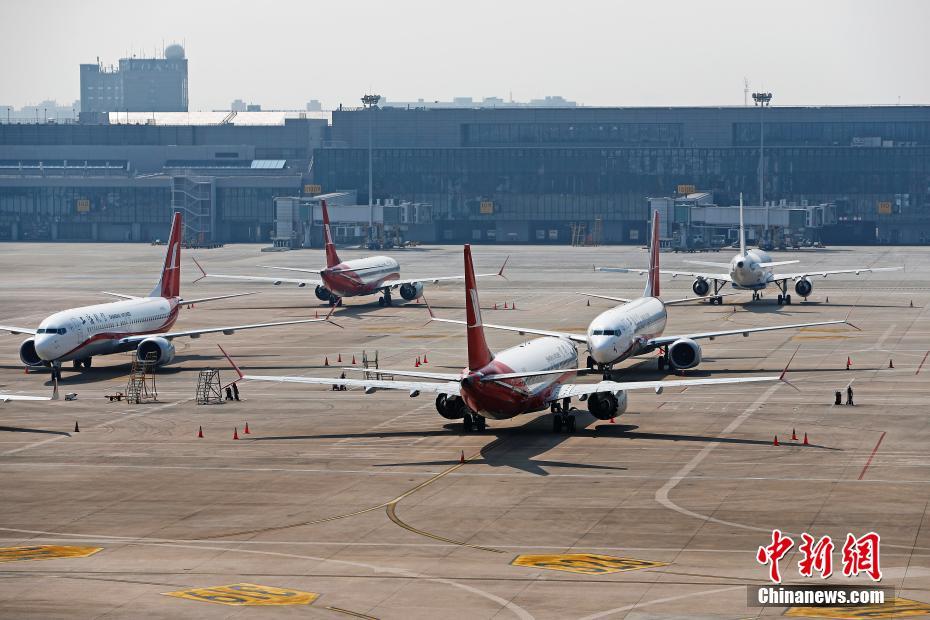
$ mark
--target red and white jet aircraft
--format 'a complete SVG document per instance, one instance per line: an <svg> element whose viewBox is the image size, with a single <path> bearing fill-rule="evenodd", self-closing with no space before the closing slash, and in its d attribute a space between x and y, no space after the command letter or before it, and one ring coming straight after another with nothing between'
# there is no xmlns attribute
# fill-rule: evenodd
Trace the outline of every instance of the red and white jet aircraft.
<svg viewBox="0 0 930 620"><path fill-rule="evenodd" d="M340 260L331 236L328 208L325 199L322 205L326 261L326 268L321 270L287 267L265 267L270 269L317 274L320 278L281 278L207 273L199 263L195 260L203 275L200 279L207 278L267 282L277 285L284 283L295 284L299 287L313 286L317 298L332 305L341 305L342 298L380 294L379 306L392 306L391 290L398 288L400 296L407 301L413 301L422 295L425 284L464 279L463 275L407 279L400 279L400 265L395 259L385 256L377 256L345 261ZM498 272L481 274L476 277L497 276L503 277L507 259Z"/></svg>
<svg viewBox="0 0 930 620"><path fill-rule="evenodd" d="M627 392L631 390L651 389L660 394L663 388L777 381L785 375L760 377L627 382L602 381L589 384L574 384L566 381L577 372L577 353L572 341L562 337L543 337L493 354L487 344L482 322L470 247L466 245L464 249L466 296L467 367L458 373L443 373L381 369L383 373L433 381L379 380L257 375L247 375L226 355L240 379L320 385L340 385L363 388L367 395L383 389L407 390L412 398L424 393L436 394L436 410L446 419L463 419L465 431L484 430L487 419L508 419L518 415L551 409L553 413L553 431L575 431L575 420L570 403L573 396L587 402L588 410L598 419L607 420L623 412L627 405Z"/></svg>
<svg viewBox="0 0 930 620"><path fill-rule="evenodd" d="M122 299L119 301L75 308L54 313L42 321L37 328L0 325L0 330L31 336L21 344L19 352L21 361L30 367L51 366L55 378L59 378L61 362L72 361L74 368L89 368L93 356L136 350L140 360L145 360L150 352L156 354L156 365L169 364L176 354L172 339L183 337L198 338L203 334L221 332L228 335L240 330L325 321L330 317L206 328L180 331L169 331L177 319L182 305L186 305L253 294L245 293L190 299L180 297L181 215L178 211L174 215L161 277L150 294L142 297L113 293L104 293Z"/></svg>

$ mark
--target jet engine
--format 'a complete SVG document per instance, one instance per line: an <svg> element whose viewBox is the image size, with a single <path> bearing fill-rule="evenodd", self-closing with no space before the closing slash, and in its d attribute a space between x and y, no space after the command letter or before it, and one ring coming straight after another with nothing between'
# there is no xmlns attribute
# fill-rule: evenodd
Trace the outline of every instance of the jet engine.
<svg viewBox="0 0 930 620"><path fill-rule="evenodd" d="M321 285L317 285L315 288L315 296L321 301L329 301L332 295L330 291Z"/></svg>
<svg viewBox="0 0 930 620"><path fill-rule="evenodd" d="M419 282L415 283L405 283L400 286L400 294L403 299L407 301L415 300L421 296L424 288L422 283Z"/></svg>
<svg viewBox="0 0 930 620"><path fill-rule="evenodd" d="M710 285L706 279L702 278L699 278L694 281L692 287L693 292L698 296L701 297L707 296L710 290Z"/></svg>
<svg viewBox="0 0 930 620"><path fill-rule="evenodd" d="M37 353L35 347L34 338L30 338L22 342L19 351L20 358L23 363L28 366L38 366L43 364L43 362Z"/></svg>
<svg viewBox="0 0 930 620"><path fill-rule="evenodd" d="M806 298L811 294L813 286L812 282L807 278L802 278L796 282L794 288L796 293L800 296Z"/></svg>
<svg viewBox="0 0 930 620"><path fill-rule="evenodd" d="M463 419L467 411L467 406L461 397L452 395L439 394L435 400L436 409L443 418L451 420Z"/></svg>
<svg viewBox="0 0 930 620"><path fill-rule="evenodd" d="M172 362L175 356L175 348L173 344L165 338L159 337L152 337L144 339L138 346L136 352L137 358L141 361L145 361L150 353L157 353L155 364L157 366L165 365Z"/></svg>
<svg viewBox="0 0 930 620"><path fill-rule="evenodd" d="M672 343L668 348L668 356L671 366L676 369L689 369L698 365L702 358L700 345L692 339L686 338L682 338Z"/></svg>
<svg viewBox="0 0 930 620"><path fill-rule="evenodd" d="M626 392L621 391L619 392L599 392L590 395L587 400L587 406L590 413L596 418L602 420L608 420L622 413L627 409L628 399Z"/></svg>

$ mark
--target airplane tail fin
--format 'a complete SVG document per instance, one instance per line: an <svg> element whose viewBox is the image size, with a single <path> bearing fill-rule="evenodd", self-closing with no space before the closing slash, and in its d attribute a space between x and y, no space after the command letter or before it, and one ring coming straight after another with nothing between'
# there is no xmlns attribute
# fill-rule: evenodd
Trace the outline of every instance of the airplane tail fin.
<svg viewBox="0 0 930 620"><path fill-rule="evenodd" d="M341 262L336 251L336 249L332 239L328 209L326 201L322 199L321 204L323 217L324 237L327 267L328 268L334 267Z"/></svg>
<svg viewBox="0 0 930 620"><path fill-rule="evenodd" d="M176 211L173 216L162 273L160 278L151 292L150 297L176 298L180 296L180 267L181 245L182 213Z"/></svg>
<svg viewBox="0 0 930 620"><path fill-rule="evenodd" d="M660 245L659 236L660 221L658 209L653 214L651 245L650 246L650 262L646 286L643 295L645 297L659 297L660 293L659 264Z"/></svg>
<svg viewBox="0 0 930 620"><path fill-rule="evenodd" d="M477 370L487 365L493 358L486 341L482 320L475 275L472 259L470 245L466 244L464 248L465 281L466 291L466 306L468 369Z"/></svg>
<svg viewBox="0 0 930 620"><path fill-rule="evenodd" d="M739 215L739 232L740 254L742 256L746 255L745 234L744 224L743 203L743 196L740 192Z"/></svg>

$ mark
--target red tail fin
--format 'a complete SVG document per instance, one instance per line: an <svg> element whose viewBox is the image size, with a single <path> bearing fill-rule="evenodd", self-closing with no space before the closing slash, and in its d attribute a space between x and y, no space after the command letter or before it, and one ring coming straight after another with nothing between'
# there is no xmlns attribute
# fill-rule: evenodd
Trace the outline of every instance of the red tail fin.
<svg viewBox="0 0 930 620"><path fill-rule="evenodd" d="M327 266L329 268L336 266L341 262L337 254L332 238L330 227L330 223L327 205L326 201L322 199L321 204L323 217L324 237Z"/></svg>
<svg viewBox="0 0 930 620"><path fill-rule="evenodd" d="M479 370L488 364L493 358L486 341L482 321L475 276L471 253L470 245L466 244L464 248L464 256L466 299L467 340L468 366L470 370Z"/></svg>
<svg viewBox="0 0 930 620"><path fill-rule="evenodd" d="M650 248L650 261L647 282L645 290L643 294L644 297L660 297L659 257L660 249L659 233L660 225L659 213L657 209L653 214L651 245Z"/></svg>
<svg viewBox="0 0 930 620"><path fill-rule="evenodd" d="M167 245L166 255L161 276L150 296L167 298L180 297L180 264L181 242L182 216L180 212L175 212L172 220L172 224Z"/></svg>

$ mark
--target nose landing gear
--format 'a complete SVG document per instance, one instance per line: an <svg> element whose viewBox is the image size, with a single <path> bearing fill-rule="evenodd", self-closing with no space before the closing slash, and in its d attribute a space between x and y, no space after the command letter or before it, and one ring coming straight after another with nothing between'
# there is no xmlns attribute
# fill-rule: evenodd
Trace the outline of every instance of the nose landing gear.
<svg viewBox="0 0 930 620"><path fill-rule="evenodd" d="M576 419L573 413L576 410L570 406L570 398L564 398L561 403L557 401L551 403L551 410L553 414L553 433L561 433L563 430L567 433L576 433Z"/></svg>
<svg viewBox="0 0 930 620"><path fill-rule="evenodd" d="M486 418L480 415L468 412L464 415L463 422L463 429L466 434L474 431L481 432L486 431Z"/></svg>

